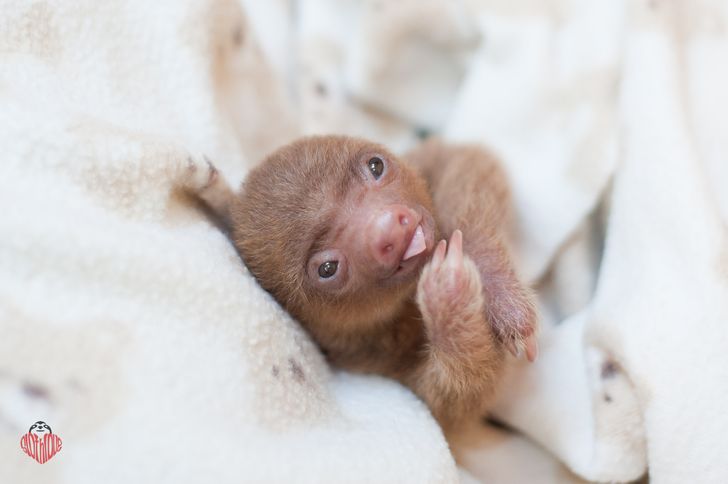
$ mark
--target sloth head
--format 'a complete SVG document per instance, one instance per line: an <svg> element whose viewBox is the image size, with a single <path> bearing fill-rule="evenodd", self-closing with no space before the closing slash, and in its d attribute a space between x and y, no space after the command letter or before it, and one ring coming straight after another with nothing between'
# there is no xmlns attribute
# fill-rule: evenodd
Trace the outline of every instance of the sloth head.
<svg viewBox="0 0 728 484"><path fill-rule="evenodd" d="M48 434L53 434L49 425L42 421L38 421L33 424L29 427L29 432L36 435L41 436Z"/></svg>

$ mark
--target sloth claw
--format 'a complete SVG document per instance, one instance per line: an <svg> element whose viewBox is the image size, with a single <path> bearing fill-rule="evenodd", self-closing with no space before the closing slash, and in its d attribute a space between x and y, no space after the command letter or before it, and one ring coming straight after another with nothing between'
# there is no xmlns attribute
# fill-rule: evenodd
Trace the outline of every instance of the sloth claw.
<svg viewBox="0 0 728 484"><path fill-rule="evenodd" d="M186 160L186 170L183 175L184 179L184 185L193 192L201 192L215 185L219 178L219 173L217 169L209 159L208 157L203 155L201 161L189 155Z"/></svg>

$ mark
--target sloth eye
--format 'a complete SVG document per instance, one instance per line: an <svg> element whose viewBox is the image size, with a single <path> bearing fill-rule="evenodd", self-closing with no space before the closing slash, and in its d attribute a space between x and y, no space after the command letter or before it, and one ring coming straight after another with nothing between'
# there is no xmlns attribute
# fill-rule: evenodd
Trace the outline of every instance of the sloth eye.
<svg viewBox="0 0 728 484"><path fill-rule="evenodd" d="M321 278L329 278L335 275L338 267L338 261L327 261L320 265L318 269L318 273Z"/></svg>
<svg viewBox="0 0 728 484"><path fill-rule="evenodd" d="M384 163L382 159L378 157L372 157L368 162L368 167L375 179L379 179L384 171Z"/></svg>

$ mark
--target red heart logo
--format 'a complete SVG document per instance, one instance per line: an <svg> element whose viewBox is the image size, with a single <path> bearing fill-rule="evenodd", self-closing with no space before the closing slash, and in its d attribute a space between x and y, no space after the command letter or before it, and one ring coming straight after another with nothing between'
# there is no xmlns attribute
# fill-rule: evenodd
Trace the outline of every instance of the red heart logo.
<svg viewBox="0 0 728 484"><path fill-rule="evenodd" d="M54 434L46 434L41 437L35 434L29 432L21 437L20 444L22 450L28 455L42 465L49 460L61 450L62 446L62 442L61 438Z"/></svg>

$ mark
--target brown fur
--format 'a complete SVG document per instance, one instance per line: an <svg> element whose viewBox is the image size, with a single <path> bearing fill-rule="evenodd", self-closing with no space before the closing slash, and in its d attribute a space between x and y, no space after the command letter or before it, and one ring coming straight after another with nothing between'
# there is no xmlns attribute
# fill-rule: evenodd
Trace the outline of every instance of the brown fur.
<svg viewBox="0 0 728 484"><path fill-rule="evenodd" d="M279 149L249 174L238 197L233 195L221 182L206 186L200 194L223 219L229 220L231 236L244 261L259 283L305 326L333 364L351 370L378 373L398 379L420 396L443 425L448 425L473 412L485 411L497 387L507 350L515 353L524 348L531 360L535 355L534 332L537 319L527 290L517 280L503 236L509 220L509 192L506 177L496 160L480 148L427 142L400 160L378 144L355 138L328 136L305 138ZM433 220L427 249L411 272L400 278L380 276L361 250L369 235L358 228L372 211L388 204L413 207ZM348 277L342 290L320 290L307 269L311 254L329 247L347 248ZM373 155L387 160L386 178L374 183L362 176L359 166ZM433 244L442 236L450 241Z"/></svg>

